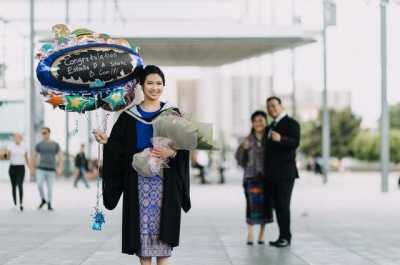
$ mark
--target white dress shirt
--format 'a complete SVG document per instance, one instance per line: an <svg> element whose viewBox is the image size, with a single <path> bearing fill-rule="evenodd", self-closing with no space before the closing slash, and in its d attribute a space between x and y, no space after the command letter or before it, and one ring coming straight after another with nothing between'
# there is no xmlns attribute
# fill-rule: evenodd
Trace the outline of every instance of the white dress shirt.
<svg viewBox="0 0 400 265"><path fill-rule="evenodd" d="M274 125L270 127L268 133L267 137L269 140L272 136L272 131L274 127L276 127L279 122L286 116L287 116L287 113L283 111L278 117L273 120Z"/></svg>

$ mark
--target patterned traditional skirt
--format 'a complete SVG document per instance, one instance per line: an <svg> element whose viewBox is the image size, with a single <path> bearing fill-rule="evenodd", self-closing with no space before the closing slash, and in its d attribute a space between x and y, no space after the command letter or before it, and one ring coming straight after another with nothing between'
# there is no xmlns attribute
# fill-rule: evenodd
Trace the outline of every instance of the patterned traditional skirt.
<svg viewBox="0 0 400 265"><path fill-rule="evenodd" d="M272 208L269 196L266 196L264 188L265 189L263 181L258 178L246 178L244 181L244 188L246 199L246 220L247 224L264 224L273 222Z"/></svg>
<svg viewBox="0 0 400 265"><path fill-rule="evenodd" d="M163 184L162 180L159 176L149 177L145 177L139 176L139 200L140 222L140 236L141 248L139 252L139 256L144 257L170 257L172 248L169 245L159 240L160 228L160 219L163 190Z"/></svg>

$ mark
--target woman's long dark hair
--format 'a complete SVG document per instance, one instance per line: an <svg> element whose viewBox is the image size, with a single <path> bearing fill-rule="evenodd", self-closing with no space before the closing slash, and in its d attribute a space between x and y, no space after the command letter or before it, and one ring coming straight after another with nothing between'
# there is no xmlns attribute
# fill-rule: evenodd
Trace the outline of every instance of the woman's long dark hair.
<svg viewBox="0 0 400 265"><path fill-rule="evenodd" d="M254 112L253 113L251 116L251 122L253 123L256 118L260 116L264 118L266 121L267 123L267 116L266 112L259 110L258 110ZM251 135L255 135L255 131L252 125L250 136Z"/></svg>

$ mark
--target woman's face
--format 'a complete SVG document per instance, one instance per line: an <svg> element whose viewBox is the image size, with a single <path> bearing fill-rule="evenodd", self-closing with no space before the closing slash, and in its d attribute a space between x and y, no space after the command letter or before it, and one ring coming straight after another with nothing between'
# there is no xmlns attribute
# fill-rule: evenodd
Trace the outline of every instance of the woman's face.
<svg viewBox="0 0 400 265"><path fill-rule="evenodd" d="M153 101L155 100L159 100L160 97L163 91L164 85L161 77L157 74L150 74L148 75L147 75L145 80L144 83L143 90L145 98L146 98Z"/></svg>
<svg viewBox="0 0 400 265"><path fill-rule="evenodd" d="M18 133L17 132L14 136L14 139L15 143L19 144L20 142L21 144L22 139L22 135Z"/></svg>
<svg viewBox="0 0 400 265"><path fill-rule="evenodd" d="M266 119L262 116L256 116L253 121L252 124L254 131L258 133L262 133L265 130L266 126Z"/></svg>

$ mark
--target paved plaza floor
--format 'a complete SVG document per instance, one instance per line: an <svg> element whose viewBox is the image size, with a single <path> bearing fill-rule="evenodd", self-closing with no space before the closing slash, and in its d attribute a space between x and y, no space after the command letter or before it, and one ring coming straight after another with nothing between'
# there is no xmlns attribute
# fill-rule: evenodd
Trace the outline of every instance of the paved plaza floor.
<svg viewBox="0 0 400 265"><path fill-rule="evenodd" d="M400 265L400 192L395 185L396 179L395 175L391 176L391 191L385 194L380 193L379 173L332 173L328 185L322 185L320 177L307 173L302 173L302 177L296 184L293 197L293 242L290 248L278 249L267 246L249 246L245 245L246 235L246 227L244 222L245 204L239 173L229 173L227 184L192 185L192 210L182 218L181 246L174 249L170 264L185 265L248 265L252 264L289 265L370 265L374 264L387 265ZM95 232L90 229L90 215L95 204L95 193L94 182L89 190L84 188L74 189L71 181L59 180L55 185L54 204L55 212L35 210L39 203L38 194L34 183L25 183L25 212L21 212L11 209L11 199L10 184L6 181L0 182L0 265L120 265L139 264L136 257L121 254L121 207L112 212L106 211L106 223L102 232ZM267 226L266 240L274 240L277 235L276 223Z"/></svg>

